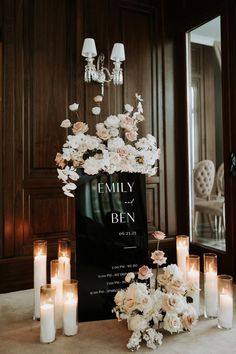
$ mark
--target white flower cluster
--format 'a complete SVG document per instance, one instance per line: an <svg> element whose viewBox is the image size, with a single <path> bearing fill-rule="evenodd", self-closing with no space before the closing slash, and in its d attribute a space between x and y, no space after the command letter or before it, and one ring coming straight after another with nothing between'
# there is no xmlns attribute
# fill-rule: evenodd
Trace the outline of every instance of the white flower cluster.
<svg viewBox="0 0 236 354"><path fill-rule="evenodd" d="M156 138L150 134L145 137L138 139L138 124L144 120L142 102L141 96L136 94L137 106L135 110L131 105L126 104L124 113L107 117L103 123L96 124L96 136L87 135L88 128L88 124L78 121L72 124L68 118L62 122L61 127L67 128L72 128L73 135L68 135L65 143L63 146L62 153L57 153L55 160L58 167L58 178L64 182L63 190L66 195L73 197L72 191L76 188L76 182L79 178L79 174L78 169L82 169L85 174L90 175L95 175L101 172L106 172L110 174L117 172L125 172L147 174L150 176L156 174L157 168L155 165L160 156L160 149L157 147ZM80 105L74 104L70 106L70 111L76 111Z"/></svg>
<svg viewBox="0 0 236 354"><path fill-rule="evenodd" d="M158 285L157 289L150 289L146 283L140 282L134 279L134 274L130 272L126 280L130 282L129 286L125 289L119 290L115 296L114 300L116 305L113 309L118 320L127 320L129 330L134 331L128 342L127 348L133 351L139 350L142 339L146 342L147 347L154 349L162 343L163 335L157 331L160 327L171 333L178 333L182 331L189 331L197 320L197 315L193 306L188 302L189 298L189 292L188 285L184 280L181 272L177 265L173 264L163 268L163 273L157 276ZM139 273L148 272L147 265L140 268ZM199 289L195 289L195 293L199 291ZM139 275L137 279L141 279ZM193 290L191 286L192 295Z"/></svg>

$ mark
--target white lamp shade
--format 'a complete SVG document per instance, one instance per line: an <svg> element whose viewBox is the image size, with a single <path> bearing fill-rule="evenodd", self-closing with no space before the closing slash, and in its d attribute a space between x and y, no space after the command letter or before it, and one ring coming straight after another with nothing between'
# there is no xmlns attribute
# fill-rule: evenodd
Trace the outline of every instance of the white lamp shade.
<svg viewBox="0 0 236 354"><path fill-rule="evenodd" d="M125 56L124 45L121 43L115 43L112 50L111 56L111 60L118 61L123 61L125 60Z"/></svg>
<svg viewBox="0 0 236 354"><path fill-rule="evenodd" d="M82 51L82 56L87 57L94 57L98 54L97 53L95 42L93 38L86 38L84 41Z"/></svg>

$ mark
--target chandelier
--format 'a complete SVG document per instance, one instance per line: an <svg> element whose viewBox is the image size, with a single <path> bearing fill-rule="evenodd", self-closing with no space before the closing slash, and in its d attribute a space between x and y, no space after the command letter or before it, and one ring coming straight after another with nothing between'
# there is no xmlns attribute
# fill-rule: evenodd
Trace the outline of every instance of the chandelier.
<svg viewBox="0 0 236 354"><path fill-rule="evenodd" d="M97 55L96 45L93 38L86 38L84 41L82 51L82 56L86 58L87 63L85 67L84 81L89 83L93 81L101 84L101 94L104 95L104 86L105 82L109 82L113 81L114 85L123 85L123 71L121 67L121 63L125 60L125 56L124 45L121 43L115 43L112 50L110 59L113 60L114 67L111 73L105 66L104 68L104 63L105 57L103 53L99 54L96 66L94 63L94 59Z"/></svg>

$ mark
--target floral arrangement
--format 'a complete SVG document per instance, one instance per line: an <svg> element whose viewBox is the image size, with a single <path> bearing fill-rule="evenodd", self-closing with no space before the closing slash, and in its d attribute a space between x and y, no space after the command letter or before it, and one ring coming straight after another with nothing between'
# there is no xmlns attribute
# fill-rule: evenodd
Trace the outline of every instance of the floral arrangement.
<svg viewBox="0 0 236 354"><path fill-rule="evenodd" d="M176 264L169 265L163 268L163 272L159 274L159 266L165 264L167 259L163 251L159 250L159 243L166 235L158 230L153 235L157 241L157 250L151 254L151 259L156 266L155 277L155 288L150 287L150 279L153 275L152 269L145 265L140 268L138 274L130 273L126 274L125 281L129 284L126 289L122 289L117 292L114 299L116 306L112 309L119 321L127 319L128 329L134 331L127 344L127 348L132 351L139 350L141 341L145 341L148 348L156 349L157 346L162 344L163 335L158 329L163 329L171 333L178 333L182 331L189 331L197 321L197 315L195 309L191 304L192 300L191 296L200 291L190 281L186 282L181 271Z"/></svg>
<svg viewBox="0 0 236 354"><path fill-rule="evenodd" d="M122 114L108 116L103 123L96 123L96 136L87 135L89 128L87 124L79 120L78 112L79 104L75 103L68 108L76 114L78 121L73 125L69 119L64 119L60 126L67 129L72 128L72 134L68 135L61 153L57 153L55 160L58 167L58 178L62 180L64 184L62 188L66 196L74 197L73 192L76 188L76 181L80 178L81 170L88 175L95 175L101 172L106 172L110 174L117 172L125 172L147 174L150 176L156 174L157 168L155 165L160 156L160 149L157 147L156 138L150 134L144 137L138 139L138 124L144 120L142 104L143 100L139 94L135 95L137 103L135 108L129 104L125 104L125 110ZM98 112L93 109L93 114L100 114L100 108ZM101 102L96 96L95 102ZM93 107L97 109L101 107Z"/></svg>

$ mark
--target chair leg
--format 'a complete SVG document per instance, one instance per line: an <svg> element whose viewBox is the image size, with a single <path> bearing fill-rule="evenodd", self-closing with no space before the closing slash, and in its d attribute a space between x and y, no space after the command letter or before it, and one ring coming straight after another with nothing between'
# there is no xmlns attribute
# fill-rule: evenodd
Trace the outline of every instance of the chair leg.
<svg viewBox="0 0 236 354"><path fill-rule="evenodd" d="M211 229L214 234L214 225L213 227L211 219L210 214L207 214L208 221Z"/></svg>
<svg viewBox="0 0 236 354"><path fill-rule="evenodd" d="M195 211L194 225L194 229L197 234L197 226L198 222L199 212L197 211Z"/></svg>

